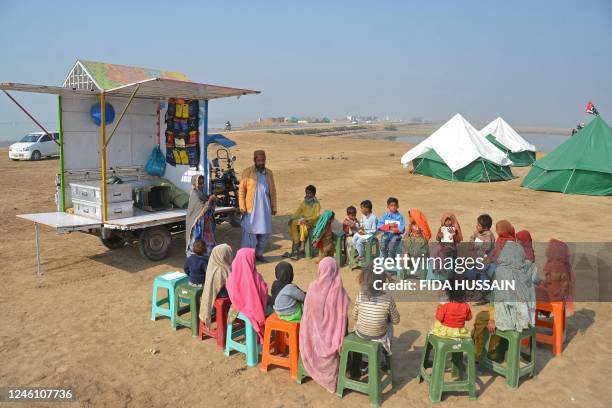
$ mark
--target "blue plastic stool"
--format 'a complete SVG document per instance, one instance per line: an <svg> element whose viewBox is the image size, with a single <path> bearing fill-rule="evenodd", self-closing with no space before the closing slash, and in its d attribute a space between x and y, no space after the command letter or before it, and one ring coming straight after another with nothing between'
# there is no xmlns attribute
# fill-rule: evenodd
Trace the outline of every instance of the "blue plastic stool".
<svg viewBox="0 0 612 408"><path fill-rule="evenodd" d="M174 272L167 272L154 278L153 284L152 299L151 320L155 321L158 315L167 316L170 320L171 326L175 327L174 316L174 305L175 289L177 285L188 281L188 277L185 273L180 277L170 280L163 278L167 275L176 273ZM168 292L166 296L158 300L158 289L162 288ZM161 306L167 303L168 307L163 307Z"/></svg>
<svg viewBox="0 0 612 408"><path fill-rule="evenodd" d="M258 342L258 337L248 319L240 312L235 319L240 320L245 324L241 325L240 322L228 323L227 329L225 355L229 356L232 349L246 355L247 366L253 367L257 365L259 361L259 354L261 351L261 346ZM240 342L236 340L241 337L244 337L244 342ZM235 325L243 326L235 330L234 331Z"/></svg>

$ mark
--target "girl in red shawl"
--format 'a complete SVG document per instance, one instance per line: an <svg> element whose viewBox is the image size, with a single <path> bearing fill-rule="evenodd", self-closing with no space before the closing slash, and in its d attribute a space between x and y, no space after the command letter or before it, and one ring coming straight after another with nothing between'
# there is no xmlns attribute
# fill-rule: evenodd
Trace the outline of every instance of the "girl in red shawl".
<svg viewBox="0 0 612 408"><path fill-rule="evenodd" d="M497 237L495 245L490 255L490 259L493 263L496 260L504 245L506 241L516 241L515 230L510 222L506 220L501 220L496 223L496 229Z"/></svg>
<svg viewBox="0 0 612 408"><path fill-rule="evenodd" d="M567 244L556 239L551 239L546 250L547 261L543 268L545 277L544 280L538 289L538 300L558 301L562 300L566 302L566 308L569 314L573 313L573 291L575 279L570 262L570 252Z"/></svg>
<svg viewBox="0 0 612 408"><path fill-rule="evenodd" d="M522 245L526 255L526 259L532 261L530 262L535 262L535 256L533 246L532 238L528 230L523 230L516 233L516 241Z"/></svg>

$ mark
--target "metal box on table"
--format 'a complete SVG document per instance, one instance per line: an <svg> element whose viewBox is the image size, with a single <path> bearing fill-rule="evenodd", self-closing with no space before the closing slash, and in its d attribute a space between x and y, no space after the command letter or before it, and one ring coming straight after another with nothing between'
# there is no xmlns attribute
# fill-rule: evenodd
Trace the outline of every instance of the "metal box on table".
<svg viewBox="0 0 612 408"><path fill-rule="evenodd" d="M75 214L94 219L101 220L102 218L102 212L101 203L97 203L75 199L73 197L73 208ZM107 203L107 219L109 220L129 217L133 216L133 201L127 201L112 203Z"/></svg>
<svg viewBox="0 0 612 408"><path fill-rule="evenodd" d="M95 203L102 203L101 181L97 181L95 182L84 182L70 183L71 194L71 198L77 200ZM128 183L121 184L107 184L106 188L107 192L107 203L111 203L131 201L132 199L132 185Z"/></svg>

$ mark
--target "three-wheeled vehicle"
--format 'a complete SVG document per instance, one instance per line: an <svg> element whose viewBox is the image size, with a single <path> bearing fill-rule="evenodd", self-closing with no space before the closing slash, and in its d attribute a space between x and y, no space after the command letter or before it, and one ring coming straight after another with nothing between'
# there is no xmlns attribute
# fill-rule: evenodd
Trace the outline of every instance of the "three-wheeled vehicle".
<svg viewBox="0 0 612 408"><path fill-rule="evenodd" d="M129 241L137 241L142 255L152 260L159 260L166 257L172 235L184 231L186 210L182 208L171 208L158 211L147 211L133 206L133 194L135 190L156 183L158 179L144 171L153 151L159 147L165 158L172 158L169 137L161 128L171 105L170 101L197 101L203 112L200 126L196 124L197 150L189 152L188 163L168 159L163 178L188 194L191 189L191 177L196 174L205 174L207 191L218 195L216 218L237 225L237 180L233 168L234 158L227 149L234 143L221 135L208 135L208 102L213 99L260 93L256 91L192 82L182 73L78 60L61 87L12 83L0 83L0 88L47 133L45 129L6 91L17 91L52 94L58 95L58 115L60 156L56 198L57 211L37 214L23 214L18 217L34 222L38 273L40 273L39 242L39 223L53 228L59 233L82 232L98 236L109 249L119 248ZM216 151L215 160L208 161L208 148L212 143L222 145ZM120 180L120 184L110 184L111 180ZM190 142L196 142L189 131ZM114 116L111 122L107 116Z"/></svg>

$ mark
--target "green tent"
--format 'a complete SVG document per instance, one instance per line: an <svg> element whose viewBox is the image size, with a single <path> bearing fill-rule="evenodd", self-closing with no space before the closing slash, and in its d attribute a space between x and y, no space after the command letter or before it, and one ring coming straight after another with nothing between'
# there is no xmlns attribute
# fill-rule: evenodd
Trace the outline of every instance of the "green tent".
<svg viewBox="0 0 612 408"><path fill-rule="evenodd" d="M513 163L513 167L525 167L530 165L536 161L535 157L535 152L527 150L519 152L514 153L500 142L499 140L492 135L488 134L486 137L490 142L502 151L507 154L509 158Z"/></svg>
<svg viewBox="0 0 612 408"><path fill-rule="evenodd" d="M552 152L534 163L532 168L523 181L521 186L537 190L554 191L568 194L603 195L612 195L612 130L601 117L596 116L590 123Z"/></svg>
<svg viewBox="0 0 612 408"><path fill-rule="evenodd" d="M517 167L529 166L535 162L535 155L536 147L521 136L502 118L498 117L480 130L479 134L490 142L500 150L506 154L513 163L512 166Z"/></svg>
<svg viewBox="0 0 612 408"><path fill-rule="evenodd" d="M451 181L478 182L501 181L513 179L514 177L509 166L501 166L485 159L480 158L475 160L466 166L453 173L453 172L439 155L433 150L429 150L413 160L414 173Z"/></svg>

